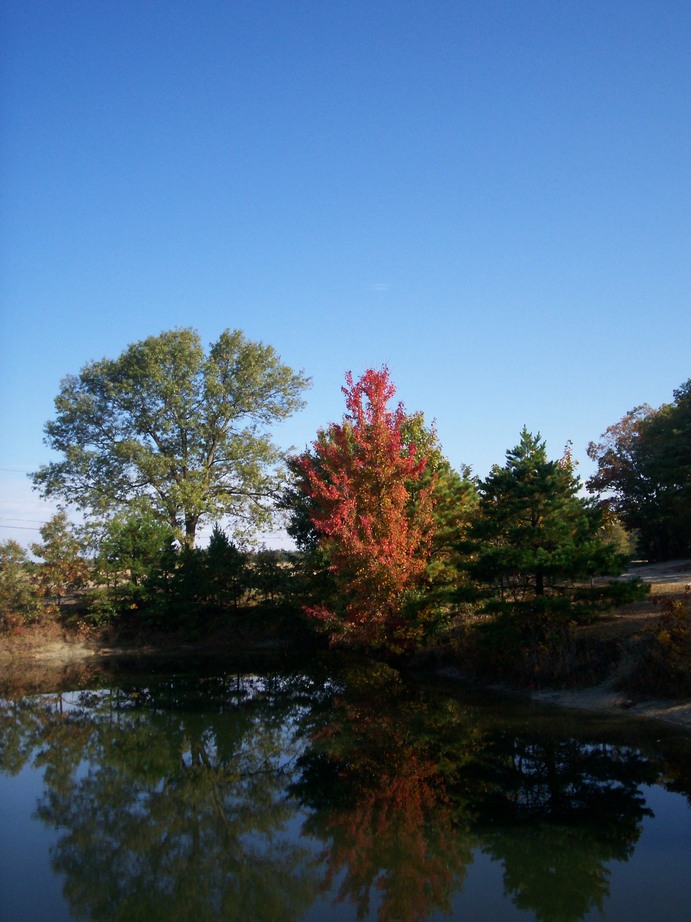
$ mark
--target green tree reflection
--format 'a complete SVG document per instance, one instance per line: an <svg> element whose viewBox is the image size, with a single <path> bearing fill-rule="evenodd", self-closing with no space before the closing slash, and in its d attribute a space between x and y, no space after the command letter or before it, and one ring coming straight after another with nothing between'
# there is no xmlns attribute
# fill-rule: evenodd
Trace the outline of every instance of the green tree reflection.
<svg viewBox="0 0 691 922"><path fill-rule="evenodd" d="M631 746L581 739L547 737L525 731L519 736L504 731L493 735L474 774L483 781L485 791L476 799L477 829L484 851L503 864L505 889L519 909L532 910L541 922L575 922L594 909L602 911L609 892L609 862L628 860L640 835L642 818L650 814L639 786L655 782L660 769Z"/></svg>
<svg viewBox="0 0 691 922"><path fill-rule="evenodd" d="M96 920L221 919L299 919L311 903L316 887L314 861L308 849L284 832L295 811L284 795L286 763L295 757L289 700L266 695L265 682L228 678L204 689L209 710L196 709L197 701L186 699L178 684L81 694L60 719L47 722L34 763L45 768L45 792L36 811L42 821L62 831L52 855L54 869L65 876L64 893L75 916Z"/></svg>

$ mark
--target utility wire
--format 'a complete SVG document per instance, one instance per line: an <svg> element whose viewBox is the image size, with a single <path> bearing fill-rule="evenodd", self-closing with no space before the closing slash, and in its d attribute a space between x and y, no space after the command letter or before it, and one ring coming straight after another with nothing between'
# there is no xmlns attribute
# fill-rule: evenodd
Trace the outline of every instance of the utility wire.
<svg viewBox="0 0 691 922"><path fill-rule="evenodd" d="M0 523L0 528L6 529L25 530L35 531L40 526L25 526L9 525L5 525Z"/></svg>

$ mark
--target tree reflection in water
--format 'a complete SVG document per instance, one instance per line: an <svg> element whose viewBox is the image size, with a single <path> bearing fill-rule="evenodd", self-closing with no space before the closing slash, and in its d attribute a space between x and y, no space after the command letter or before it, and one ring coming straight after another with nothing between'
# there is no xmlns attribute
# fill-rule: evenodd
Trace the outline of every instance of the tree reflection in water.
<svg viewBox="0 0 691 922"><path fill-rule="evenodd" d="M359 918L368 918L373 889L381 921L426 919L435 907L450 913L453 893L460 888L473 852L467 811L449 799L444 769L463 762L469 749L476 745L482 733L465 723L463 709L448 701L440 711L432 703L410 698L397 673L385 667L374 669L352 671L343 689L335 695L312 732L312 744L300 761L301 778L292 791L312 810L304 831L324 842L323 856L326 867L322 888L328 891L340 877L337 899L353 901ZM443 749L436 731L442 728L448 733Z"/></svg>
<svg viewBox="0 0 691 922"><path fill-rule="evenodd" d="M268 682L225 676L199 684L179 679L142 688L117 689L72 696L67 712L55 713L36 742L35 765L45 767L45 792L36 812L45 823L63 831L53 853L54 869L65 876L64 892L75 915L96 920L219 919L299 919L311 902L318 882L309 850L283 832L295 809L284 797L284 764L291 759L290 707ZM43 718L47 699L36 699L34 709Z"/></svg>
<svg viewBox="0 0 691 922"><path fill-rule="evenodd" d="M589 733L586 722L552 721L541 712L492 707L447 688L409 684L391 667L366 665L338 671L174 677L85 692L0 699L0 771L15 775L27 762L43 769L45 787L36 814L60 835L52 854L54 870L64 876L64 893L74 916L93 919L299 920L318 899L351 903L357 917L406 922L453 911L475 852L480 849L502 865L505 890L516 906L547 922L572 922L607 904L610 862L627 860L635 848L647 810L640 787L659 780L688 795L688 751L662 753L623 741L615 728Z"/></svg>
<svg viewBox="0 0 691 922"><path fill-rule="evenodd" d="M325 842L326 887L339 878L338 899L354 902L360 919L368 915L372 891L378 893L379 920L422 920L436 909L450 913L452 896L461 886L476 847L503 863L505 888L518 908L531 909L546 922L568 922L582 917L593 907L601 908L608 891L607 862L628 859L640 834L641 820L648 812L638 786L654 781L659 771L639 752L627 746L556 738L522 728L505 731L478 708L460 704L453 695L416 695L405 688L397 674L358 673L324 712L323 724L313 731L313 744L301 760L302 775L296 791L314 811L305 829Z"/></svg>
<svg viewBox="0 0 691 922"><path fill-rule="evenodd" d="M642 818L650 814L639 786L654 782L658 773L652 764L629 746L546 737L525 731L521 737L505 732L493 733L473 774L484 781L486 791L476 799L478 831L482 849L503 865L505 888L519 909L533 910L537 918L546 922L574 922L594 908L602 911L609 891L608 862L628 860L640 835Z"/></svg>

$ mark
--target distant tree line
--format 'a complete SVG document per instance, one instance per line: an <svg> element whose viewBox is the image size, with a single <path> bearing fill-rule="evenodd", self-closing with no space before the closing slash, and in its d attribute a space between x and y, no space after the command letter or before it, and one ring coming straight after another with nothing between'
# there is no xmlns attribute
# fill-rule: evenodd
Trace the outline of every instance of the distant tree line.
<svg viewBox="0 0 691 922"><path fill-rule="evenodd" d="M196 635L224 623L228 617L249 611L262 614L289 610L298 616L303 576L295 553L266 548L242 550L216 525L206 546L191 548L177 543L170 529L146 513L122 514L103 523L102 528L76 526L60 511L41 528L42 541L31 544L32 556L14 540L0 543L0 629L57 617L69 624L100 627L113 624L126 633L147 630L176 631Z"/></svg>
<svg viewBox="0 0 691 922"><path fill-rule="evenodd" d="M454 471L422 414L394 404L395 388L385 367L346 378L344 419L323 428L305 451L287 458L271 440L270 427L299 408L309 379L284 365L271 347L249 341L238 331L225 331L206 353L195 330L174 330L129 346L118 359L93 362L62 382L54 419L46 425L46 443L61 456L32 475L37 490L85 513L87 523L77 530L62 511L43 527L31 559L15 541L0 544L0 611L5 620L30 620L48 609L65 613L77 593L88 621L197 631L246 611L291 611L336 643L396 653L410 651L471 616L488 626L486 642L527 650L529 655L567 643L572 625L636 592L635 584L614 581L635 553L654 559L691 552L691 380L674 392L674 402L659 408L636 407L587 449L598 468L583 494L568 445L562 457L550 460L542 437L524 429L504 460L480 480L467 467ZM265 528L280 515L297 547L294 553L252 549L252 529ZM214 525L207 547L199 547L196 539L202 524Z"/></svg>

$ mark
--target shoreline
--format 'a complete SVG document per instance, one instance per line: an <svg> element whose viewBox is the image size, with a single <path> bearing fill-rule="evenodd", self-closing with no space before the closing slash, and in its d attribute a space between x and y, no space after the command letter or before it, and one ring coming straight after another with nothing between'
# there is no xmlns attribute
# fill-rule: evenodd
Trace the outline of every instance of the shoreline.
<svg viewBox="0 0 691 922"><path fill-rule="evenodd" d="M55 676L80 667L98 667L114 660L133 656L146 658L155 656L220 653L219 644L182 642L131 644L109 644L103 639L82 638L71 640L56 637L40 639L25 637L13 639L11 648L0 646L0 678L10 682L14 681L21 686L40 682L41 674L46 680L52 672ZM489 685L491 688L511 694L520 693L536 703L578 710L603 713L612 716L629 716L663 721L691 731L691 700L676 700L654 699L635 702L626 693L613 689L611 680L599 685L574 689L544 688L538 690ZM241 644L243 652L280 652L284 647L267 644L251 645ZM462 673L455 669L442 669L440 674L462 680Z"/></svg>
<svg viewBox="0 0 691 922"><path fill-rule="evenodd" d="M680 700L651 699L638 702L632 701L625 693L611 689L609 682L602 685L573 690L547 689L529 692L531 700L544 704L593 712L599 712L615 716L632 716L657 720L677 725L691 731L691 701Z"/></svg>

